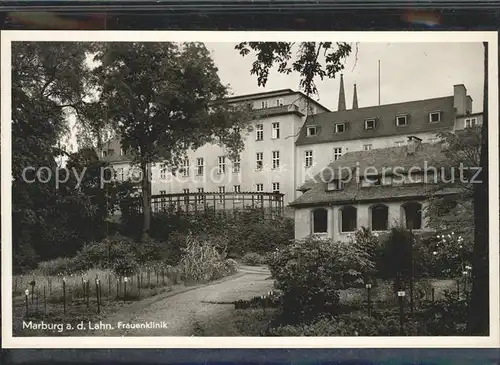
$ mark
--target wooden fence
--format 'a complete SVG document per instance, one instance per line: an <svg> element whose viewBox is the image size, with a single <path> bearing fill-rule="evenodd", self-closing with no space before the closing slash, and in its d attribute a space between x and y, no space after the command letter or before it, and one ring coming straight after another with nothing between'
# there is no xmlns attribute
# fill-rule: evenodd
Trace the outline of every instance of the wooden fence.
<svg viewBox="0 0 500 365"><path fill-rule="evenodd" d="M284 194L280 193L258 192L224 193L208 192L202 193L185 193L171 194L153 195L151 199L151 210L153 214L165 212L188 213L203 213L207 214L214 213L235 213L252 210L253 211L262 211L264 215L277 216L283 216L284 212ZM138 213L142 212L141 197L136 198L128 205L129 213Z"/></svg>

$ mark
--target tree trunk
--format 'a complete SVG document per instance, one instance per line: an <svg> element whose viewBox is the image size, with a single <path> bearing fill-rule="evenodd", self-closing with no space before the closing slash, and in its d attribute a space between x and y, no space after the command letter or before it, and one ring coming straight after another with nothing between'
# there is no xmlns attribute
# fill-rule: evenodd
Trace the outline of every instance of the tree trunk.
<svg viewBox="0 0 500 365"><path fill-rule="evenodd" d="M488 44L484 41L484 88L483 111L483 124L481 138L480 165L481 171L478 180L483 182L474 184L474 242L472 262L472 289L468 317L468 331L470 335L481 336L489 335L489 237L488 230L489 226L488 197Z"/></svg>
<svg viewBox="0 0 500 365"><path fill-rule="evenodd" d="M142 177L141 183L142 187L142 203L143 219L142 240L145 241L149 239L150 226L151 222L151 190L150 171L150 167L148 163L141 163Z"/></svg>

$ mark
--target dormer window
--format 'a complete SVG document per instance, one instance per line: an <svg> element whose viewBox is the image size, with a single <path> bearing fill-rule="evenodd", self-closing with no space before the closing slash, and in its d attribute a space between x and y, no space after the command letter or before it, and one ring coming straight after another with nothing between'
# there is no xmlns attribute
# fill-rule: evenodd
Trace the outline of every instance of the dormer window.
<svg viewBox="0 0 500 365"><path fill-rule="evenodd" d="M335 133L343 133L345 130L345 123L336 123L335 126Z"/></svg>
<svg viewBox="0 0 500 365"><path fill-rule="evenodd" d="M369 119L365 120L365 130L373 130L375 127L375 119Z"/></svg>
<svg viewBox="0 0 500 365"><path fill-rule="evenodd" d="M315 126L308 126L307 129L307 136L309 137L318 135L317 134L317 127Z"/></svg>
<svg viewBox="0 0 500 365"><path fill-rule="evenodd" d="M268 108L268 101L266 100L262 101L261 102L261 108L263 109Z"/></svg>
<svg viewBox="0 0 500 365"><path fill-rule="evenodd" d="M333 180L327 184L327 191L335 191L342 190L344 186L343 186L344 184L342 180L338 179L334 180Z"/></svg>
<svg viewBox="0 0 500 365"><path fill-rule="evenodd" d="M477 122L477 118L468 118L466 119L465 120L465 128L472 128L476 126Z"/></svg>
<svg viewBox="0 0 500 365"><path fill-rule="evenodd" d="M276 105L279 106L283 106L284 104L284 99L282 98L278 98L276 101Z"/></svg>
<svg viewBox="0 0 500 365"><path fill-rule="evenodd" d="M403 126L407 126L408 122L408 116L406 115L401 115L396 117L396 126L400 127Z"/></svg>
<svg viewBox="0 0 500 365"><path fill-rule="evenodd" d="M433 112L429 113L429 123L436 123L441 121L441 112L439 111L435 111L437 112Z"/></svg>

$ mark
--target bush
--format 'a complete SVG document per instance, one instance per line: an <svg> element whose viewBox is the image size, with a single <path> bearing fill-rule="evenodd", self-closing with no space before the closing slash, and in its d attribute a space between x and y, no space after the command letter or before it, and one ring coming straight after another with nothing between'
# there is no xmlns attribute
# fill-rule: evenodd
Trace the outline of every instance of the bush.
<svg viewBox="0 0 500 365"><path fill-rule="evenodd" d="M60 274L67 275L73 273L74 263L75 259L67 258L58 258L48 261L41 262L38 264L38 268L41 273L46 276L54 276Z"/></svg>
<svg viewBox="0 0 500 365"><path fill-rule="evenodd" d="M118 266L124 265L123 262L129 259L135 259L136 255L135 250L135 242L129 238L117 235L117 236L110 237L98 242L92 242L85 245L77 254L74 259L74 267L78 270L86 270L94 268L109 269L113 269Z"/></svg>
<svg viewBox="0 0 500 365"><path fill-rule="evenodd" d="M216 247L209 242L201 242L196 238L190 235L186 239L186 246L183 250L183 254L179 265L184 279L188 281L209 281L218 279L237 272L234 264L234 260L226 260L224 255L217 251Z"/></svg>
<svg viewBox="0 0 500 365"><path fill-rule="evenodd" d="M252 266L257 266L263 264L265 260L264 261L264 257L256 253L246 253L242 258L242 262L245 264Z"/></svg>
<svg viewBox="0 0 500 365"><path fill-rule="evenodd" d="M373 269L374 263L369 259L369 254L356 245L311 237L303 241L297 241L293 244L275 252L272 256L270 262L270 267L272 275L275 280L275 287L283 291L283 312L287 318L298 320L302 317L314 316L320 313L334 313L338 310L339 290L353 286L362 281L364 273Z"/></svg>

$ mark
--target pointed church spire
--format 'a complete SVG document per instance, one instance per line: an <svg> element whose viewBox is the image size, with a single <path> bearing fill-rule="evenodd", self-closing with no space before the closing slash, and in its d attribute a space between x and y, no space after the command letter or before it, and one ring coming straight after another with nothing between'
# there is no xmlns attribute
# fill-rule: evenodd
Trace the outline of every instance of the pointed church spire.
<svg viewBox="0 0 500 365"><path fill-rule="evenodd" d="M354 84L354 89L353 100L352 109L357 109L358 107L357 89L357 88L356 84Z"/></svg>
<svg viewBox="0 0 500 365"><path fill-rule="evenodd" d="M338 111L341 111L346 110L345 94L344 87L343 74L341 74L339 94L338 107Z"/></svg>

